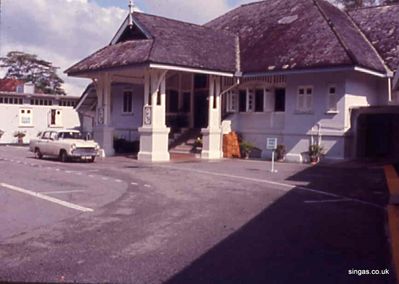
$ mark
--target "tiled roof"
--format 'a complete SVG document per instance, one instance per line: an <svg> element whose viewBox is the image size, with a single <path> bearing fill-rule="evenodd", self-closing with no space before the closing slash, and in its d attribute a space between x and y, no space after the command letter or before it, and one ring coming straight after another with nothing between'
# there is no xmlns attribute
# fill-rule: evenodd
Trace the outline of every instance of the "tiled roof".
<svg viewBox="0 0 399 284"><path fill-rule="evenodd" d="M395 71L399 64L398 46L399 38L399 6L362 9L350 12L350 16L324 0L267 0L240 6L203 26L178 21L156 16L134 12L133 17L135 22L144 29L149 38L144 39L144 33L140 35L140 31L135 30L123 35L124 41L110 45L89 56L66 71L70 75L78 75L82 73L132 65L154 63L234 73L237 69L237 63L240 62L240 71L245 73L353 66L358 66L384 73L387 71L384 62ZM239 39L239 49L237 43L237 35ZM129 34L134 36L129 41ZM241 56L236 60L237 54Z"/></svg>
<svg viewBox="0 0 399 284"><path fill-rule="evenodd" d="M391 5L389 6L383 6L370 8L366 8L350 11L349 14L374 46L392 71L396 71L399 66L399 5Z"/></svg>
<svg viewBox="0 0 399 284"><path fill-rule="evenodd" d="M153 62L206 69L230 72L235 72L235 49L236 37L230 33L215 30L201 26L149 15L137 13L136 17L150 33L154 39L154 43L149 60Z"/></svg>
<svg viewBox="0 0 399 284"><path fill-rule="evenodd" d="M194 68L231 72L235 72L235 36L223 31L218 31L205 27L151 15L140 13L133 13L134 19L150 33L151 38L146 40L132 40L110 45L98 51L67 70L66 73L71 74L75 74L83 72L99 70L120 66L127 66L140 63L155 63Z"/></svg>
<svg viewBox="0 0 399 284"><path fill-rule="evenodd" d="M15 79L0 79L0 92L16 92L16 90L17 86L23 84L23 82L19 80Z"/></svg>
<svg viewBox="0 0 399 284"><path fill-rule="evenodd" d="M355 65L383 72L387 71L384 65L384 61L376 51L372 45L368 40L361 32L357 26L346 13L343 12L328 2L324 1L316 0L316 2L325 16L327 21L329 21L332 28L335 32L338 39L347 52L352 61Z"/></svg>
<svg viewBox="0 0 399 284"><path fill-rule="evenodd" d="M377 54L351 21L347 15L327 2L315 0L268 0L244 5L210 22L206 26L240 34L241 67L243 72L262 72L274 70L283 70L354 65L358 65L375 70L385 72L384 67Z"/></svg>
<svg viewBox="0 0 399 284"><path fill-rule="evenodd" d="M78 73L102 70L111 68L127 66L135 64L140 64L146 62L149 56L153 42L153 40L138 40L136 41L129 41L123 42L103 48L79 62L65 71L69 75Z"/></svg>

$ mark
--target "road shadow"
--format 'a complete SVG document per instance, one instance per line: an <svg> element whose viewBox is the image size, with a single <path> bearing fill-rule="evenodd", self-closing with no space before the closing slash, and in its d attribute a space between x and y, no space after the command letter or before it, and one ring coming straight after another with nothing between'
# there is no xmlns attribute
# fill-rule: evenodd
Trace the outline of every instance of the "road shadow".
<svg viewBox="0 0 399 284"><path fill-rule="evenodd" d="M263 211L249 222L205 253L184 269L165 282L169 284L186 283L344 283L396 283L393 275L366 276L350 275L348 271L354 269L391 269L391 258L385 232L385 209L353 202L305 203L309 200L322 200L327 198L298 188L289 192ZM340 188L331 185L331 179L324 179L319 176L325 167L312 167L289 178L308 182L310 187L317 186L324 190L334 191ZM346 182L346 194L355 196L359 190L367 191L372 189L364 182L353 179ZM336 180L347 179L346 171L330 172ZM374 172L372 177L378 179L379 172Z"/></svg>

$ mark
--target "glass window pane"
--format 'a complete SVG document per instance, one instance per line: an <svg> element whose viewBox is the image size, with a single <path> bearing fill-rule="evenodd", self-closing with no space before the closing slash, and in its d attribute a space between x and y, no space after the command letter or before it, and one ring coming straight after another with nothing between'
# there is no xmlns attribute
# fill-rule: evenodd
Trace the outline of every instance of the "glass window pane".
<svg viewBox="0 0 399 284"><path fill-rule="evenodd" d="M285 110L285 99L286 91L284 88L280 88L275 90L275 111L278 112L284 112Z"/></svg>
<svg viewBox="0 0 399 284"><path fill-rule="evenodd" d="M247 94L246 90L240 90L239 93L239 111L242 112L246 112L247 95Z"/></svg>
<svg viewBox="0 0 399 284"><path fill-rule="evenodd" d="M255 92L255 112L263 112L264 110L264 93L263 89L257 89Z"/></svg>

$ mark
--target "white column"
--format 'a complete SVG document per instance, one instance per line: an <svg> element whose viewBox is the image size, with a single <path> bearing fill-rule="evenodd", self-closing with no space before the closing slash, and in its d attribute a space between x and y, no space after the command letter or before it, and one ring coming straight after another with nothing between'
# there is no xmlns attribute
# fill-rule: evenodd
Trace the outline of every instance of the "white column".
<svg viewBox="0 0 399 284"><path fill-rule="evenodd" d="M96 88L98 101L97 103L96 116L96 125L93 131L94 140L99 143L104 152L105 156L110 156L114 155L113 140L114 129L112 126L111 99L111 86L112 82L108 73L104 73L97 80Z"/></svg>
<svg viewBox="0 0 399 284"><path fill-rule="evenodd" d="M209 117L208 122L208 126L206 129L202 129L203 139L203 149L201 154L201 158L206 159L220 159L223 157L222 142L221 115L221 84L220 77L212 76L212 74L209 78L209 102L208 111Z"/></svg>
<svg viewBox="0 0 399 284"><path fill-rule="evenodd" d="M190 116L189 127L192 128L194 127L194 101L195 97L194 91L195 93L194 82L194 74L191 74L191 87L190 110Z"/></svg>
<svg viewBox="0 0 399 284"><path fill-rule="evenodd" d="M144 96L145 102L143 113L143 126L139 129L140 137L140 150L138 156L138 160L149 161L169 161L170 158L168 148L169 141L168 138L170 129L166 127L166 84L165 80L166 71L148 70L145 75L145 84L144 88L145 92ZM151 95L151 105L148 103L148 99Z"/></svg>

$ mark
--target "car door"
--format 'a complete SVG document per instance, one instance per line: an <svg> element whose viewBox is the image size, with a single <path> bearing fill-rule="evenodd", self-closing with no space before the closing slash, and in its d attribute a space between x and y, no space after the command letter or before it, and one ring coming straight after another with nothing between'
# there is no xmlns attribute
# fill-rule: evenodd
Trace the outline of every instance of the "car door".
<svg viewBox="0 0 399 284"><path fill-rule="evenodd" d="M58 133L54 131L52 131L51 133L50 131L50 136L48 142L48 148L49 154L54 156L58 156L59 153L58 152L57 141L58 143Z"/></svg>
<svg viewBox="0 0 399 284"><path fill-rule="evenodd" d="M39 140L38 145L39 148L41 153L45 155L51 155L51 153L49 151L49 147L50 131L45 131L41 139Z"/></svg>

